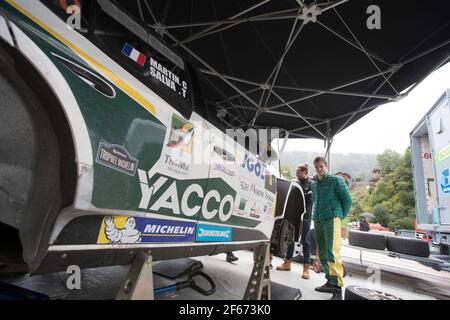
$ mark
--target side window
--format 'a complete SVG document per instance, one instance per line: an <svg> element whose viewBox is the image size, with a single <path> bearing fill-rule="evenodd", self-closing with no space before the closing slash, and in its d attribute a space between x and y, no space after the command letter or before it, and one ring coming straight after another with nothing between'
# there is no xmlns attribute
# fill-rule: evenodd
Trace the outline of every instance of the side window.
<svg viewBox="0 0 450 320"><path fill-rule="evenodd" d="M82 27L78 31L86 37L106 54L143 83L165 100L188 119L192 111L192 88L189 70L186 63L179 54L175 52L161 40L146 26L130 12L134 12L136 2L121 2L120 6L114 1L94 1L71 0L67 2L81 5ZM67 14L61 4L62 0L42 0L50 9L63 19L67 19Z"/></svg>
<svg viewBox="0 0 450 320"><path fill-rule="evenodd" d="M230 116L226 113L224 109L222 109L228 105L218 106L215 101L219 100L216 98L221 96L217 88L213 86L201 72L193 71L192 75L195 92L194 98L195 110L203 117L221 131L225 132L227 128L232 128Z"/></svg>
<svg viewBox="0 0 450 320"><path fill-rule="evenodd" d="M191 64L187 64L190 72L192 83L193 99L194 111L198 114L203 118L205 119L207 118L205 100L202 87L200 83L198 72L193 68Z"/></svg>

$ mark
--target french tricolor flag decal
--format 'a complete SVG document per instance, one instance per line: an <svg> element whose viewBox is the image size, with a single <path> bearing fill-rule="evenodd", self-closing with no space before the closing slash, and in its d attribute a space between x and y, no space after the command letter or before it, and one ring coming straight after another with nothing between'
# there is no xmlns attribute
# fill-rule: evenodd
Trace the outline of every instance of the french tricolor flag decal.
<svg viewBox="0 0 450 320"><path fill-rule="evenodd" d="M127 43L126 42L122 50L122 53L127 56L131 59L135 61L137 63L142 66L144 66L147 58L144 54L141 53L129 44Z"/></svg>

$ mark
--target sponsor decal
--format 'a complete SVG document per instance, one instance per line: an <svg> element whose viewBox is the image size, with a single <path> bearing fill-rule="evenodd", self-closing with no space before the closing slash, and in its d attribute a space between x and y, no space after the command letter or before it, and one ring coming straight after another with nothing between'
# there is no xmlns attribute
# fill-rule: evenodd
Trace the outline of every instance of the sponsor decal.
<svg viewBox="0 0 450 320"><path fill-rule="evenodd" d="M250 184L244 181L240 181L240 186L242 190L247 191L249 190L250 186Z"/></svg>
<svg viewBox="0 0 450 320"><path fill-rule="evenodd" d="M249 200L242 197L240 200L239 207L240 210L245 211L246 206L248 201Z"/></svg>
<svg viewBox="0 0 450 320"><path fill-rule="evenodd" d="M174 171L178 173L185 174L189 171L190 166L184 161L183 160L172 157L171 155L165 154L165 163L168 167L169 170Z"/></svg>
<svg viewBox="0 0 450 320"><path fill-rule="evenodd" d="M143 67L145 66L145 63L147 59L147 57L143 54L134 48L134 47L127 43L125 43L124 48L123 46L122 52L124 55L128 57L135 62Z"/></svg>
<svg viewBox="0 0 450 320"><path fill-rule="evenodd" d="M215 242L225 242L232 241L232 228L230 227L218 226L212 225L198 224L196 231L196 241Z"/></svg>
<svg viewBox="0 0 450 320"><path fill-rule="evenodd" d="M438 152L437 153L435 159L435 163L438 164L447 159L450 157L450 144Z"/></svg>
<svg viewBox="0 0 450 320"><path fill-rule="evenodd" d="M132 157L127 150L123 147L119 145L113 144L108 144L100 142L96 158L96 162L103 165L131 176L135 176L138 164L138 160Z"/></svg>
<svg viewBox="0 0 450 320"><path fill-rule="evenodd" d="M241 167L246 169L247 170L251 173L255 174L255 175L263 180L265 180L265 167L255 159L246 154L244 157L243 162L241 165Z"/></svg>
<svg viewBox="0 0 450 320"><path fill-rule="evenodd" d="M254 218L258 218L259 220L261 213L261 209L260 211L259 204L255 201L254 200L250 211L250 217Z"/></svg>
<svg viewBox="0 0 450 320"><path fill-rule="evenodd" d="M275 195L274 194L267 191L265 191L265 196L264 196L266 200L267 200L271 203L273 203L275 199Z"/></svg>
<svg viewBox="0 0 450 320"><path fill-rule="evenodd" d="M221 164L215 164L213 168L213 170L220 171L224 173L229 176L233 176L232 177L236 176L235 171L230 169L225 166Z"/></svg>
<svg viewBox="0 0 450 320"><path fill-rule="evenodd" d="M182 214L188 218L192 218L201 212L202 216L208 220L215 219L217 215L221 222L225 222L230 219L234 208L234 196L227 194L222 194L218 191L214 189L210 190L206 193L200 184L195 183L191 183L186 186L182 181L164 176L160 176L152 185L149 185L146 172L142 170L138 169L138 173L141 191L141 199L139 205L139 209L149 210L153 212L158 212L163 209L171 214L178 215Z"/></svg>
<svg viewBox="0 0 450 320"><path fill-rule="evenodd" d="M251 192L258 196L259 197L263 198L265 197L265 193L264 191L257 188L255 184L252 184L250 188L250 192Z"/></svg>
<svg viewBox="0 0 450 320"><path fill-rule="evenodd" d="M241 196L238 196L238 198L236 198L240 200L236 200L236 206L234 209L233 215L234 214L236 214L240 216L244 216L246 211L247 211L249 202L250 204L249 200Z"/></svg>
<svg viewBox="0 0 450 320"><path fill-rule="evenodd" d="M171 148L175 148L180 150L188 154L192 154L193 145L194 137L194 126L189 122L174 114L173 113L172 120L171 131L169 136L169 140L167 146L167 147Z"/></svg>
<svg viewBox="0 0 450 320"><path fill-rule="evenodd" d="M443 192L447 194L448 193L450 193L450 173L448 168L442 172L440 179L440 185Z"/></svg>
<svg viewBox="0 0 450 320"><path fill-rule="evenodd" d="M275 216L275 206L271 204L269 204L268 209L268 216Z"/></svg>
<svg viewBox="0 0 450 320"><path fill-rule="evenodd" d="M175 242L194 241L195 223L193 222L176 221L137 217L117 216L108 216L103 219L97 242L99 244L122 243L120 244L141 243L164 242Z"/></svg>
<svg viewBox="0 0 450 320"><path fill-rule="evenodd" d="M154 57L150 57L150 75L159 82L163 84L176 93L184 98L188 97L187 96L188 84L177 75L171 71L172 69L165 66L161 63L157 61Z"/></svg>
<svg viewBox="0 0 450 320"><path fill-rule="evenodd" d="M258 218L260 217L259 212L256 207L252 207L251 211L250 212L250 217L254 218Z"/></svg>
<svg viewBox="0 0 450 320"><path fill-rule="evenodd" d="M271 193L275 193L276 191L276 180L275 176L269 173L268 172L265 176L265 189L271 192Z"/></svg>

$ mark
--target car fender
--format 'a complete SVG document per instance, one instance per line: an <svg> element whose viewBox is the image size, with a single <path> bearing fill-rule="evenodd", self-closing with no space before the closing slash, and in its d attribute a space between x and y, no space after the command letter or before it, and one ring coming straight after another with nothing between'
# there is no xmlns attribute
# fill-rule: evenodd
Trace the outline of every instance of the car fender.
<svg viewBox="0 0 450 320"><path fill-rule="evenodd" d="M93 181L92 167L93 163L92 149L87 128L75 97L69 85L63 76L57 68L45 54L18 26L2 17L3 22L0 21L0 25L8 24L9 28L0 27L1 37L4 39L11 39L11 43L19 51L40 74L59 102L68 122L71 132L75 153L75 160L77 164L78 179L76 195L76 207L84 207L88 206L91 198Z"/></svg>

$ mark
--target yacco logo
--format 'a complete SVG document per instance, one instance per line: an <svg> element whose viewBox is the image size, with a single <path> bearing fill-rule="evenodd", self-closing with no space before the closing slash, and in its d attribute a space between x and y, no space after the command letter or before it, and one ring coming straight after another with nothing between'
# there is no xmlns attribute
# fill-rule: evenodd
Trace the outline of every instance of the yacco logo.
<svg viewBox="0 0 450 320"><path fill-rule="evenodd" d="M214 242L221 241L232 241L232 227L216 226L212 225L198 224L196 234L196 241Z"/></svg>
<svg viewBox="0 0 450 320"><path fill-rule="evenodd" d="M254 173L255 175L263 180L265 179L265 168L258 161L246 154L244 157L243 162L241 165L242 168L246 168L250 173Z"/></svg>
<svg viewBox="0 0 450 320"><path fill-rule="evenodd" d="M166 220L138 217L116 216L114 217L105 217L103 220L97 243L136 243L159 242L173 242L194 241L195 222Z"/></svg>
<svg viewBox="0 0 450 320"><path fill-rule="evenodd" d="M142 197L139 204L140 209L148 210L158 212L163 209L175 215L183 215L189 218L196 216L200 210L205 219L210 220L214 218L218 215L220 221L225 222L229 220L232 214L235 200L233 196L229 194L222 196L217 190L213 189L206 194L201 185L196 183L186 184L186 186L180 186L180 181L164 176L160 176L153 185L149 185L147 174L144 170L138 169L138 173ZM161 189L160 196L154 197Z"/></svg>

